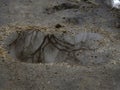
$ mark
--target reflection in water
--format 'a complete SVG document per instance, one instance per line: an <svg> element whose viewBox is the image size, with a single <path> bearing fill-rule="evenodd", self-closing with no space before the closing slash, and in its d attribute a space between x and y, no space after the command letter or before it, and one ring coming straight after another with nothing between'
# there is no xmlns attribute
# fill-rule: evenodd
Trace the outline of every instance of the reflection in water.
<svg viewBox="0 0 120 90"><path fill-rule="evenodd" d="M23 62L37 63L41 63L60 62L66 62L72 64L83 64L83 65L95 63L93 64L99 64L107 61L108 57L108 53L102 53L96 52L97 48L99 48L100 41L99 43L99 41L103 39L102 35L95 33L79 33L73 36L72 34L72 36L66 33L67 34L46 34L42 32L38 31L23 31L25 32L13 33L11 34L6 41L9 46L9 48L8 50L11 56Z"/></svg>

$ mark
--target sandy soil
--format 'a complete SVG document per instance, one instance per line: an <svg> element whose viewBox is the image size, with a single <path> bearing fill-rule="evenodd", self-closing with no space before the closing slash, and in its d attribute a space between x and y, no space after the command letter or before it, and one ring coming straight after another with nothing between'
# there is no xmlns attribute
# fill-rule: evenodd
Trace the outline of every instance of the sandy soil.
<svg viewBox="0 0 120 90"><path fill-rule="evenodd" d="M0 90L120 90L120 47L119 49L120 43L120 10L112 9L104 4L102 0L97 0L94 2L92 2L81 0L35 0L1 0L0 3ZM6 45L5 44L5 38L12 32L26 31L24 30L39 30L43 32L54 33L68 32L72 33L87 32L92 32L100 34L103 36L103 40L101 42L101 47L96 51L102 53L107 52L108 56L105 60L109 61L98 64L94 64L95 60L92 64L70 64L66 62L45 64L37 63L29 63L18 61L11 57L10 56L7 50L5 50ZM58 29L58 24L62 27ZM84 57L82 61L84 62Z"/></svg>

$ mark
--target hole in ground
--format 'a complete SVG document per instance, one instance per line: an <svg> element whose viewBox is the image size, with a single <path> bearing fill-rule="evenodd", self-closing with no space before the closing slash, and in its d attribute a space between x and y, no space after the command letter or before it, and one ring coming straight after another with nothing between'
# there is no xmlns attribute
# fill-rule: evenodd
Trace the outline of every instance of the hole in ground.
<svg viewBox="0 0 120 90"><path fill-rule="evenodd" d="M60 34L47 34L39 31L33 30L30 31L26 30L27 31L15 32L9 35L7 39L5 41L6 46L7 44L7 49L9 53L14 59L19 60L22 62L31 63L56 63L65 62L70 64L74 64L91 65L94 61L94 64L99 64L106 63L109 59L109 58L105 56L108 56L108 53L99 53L94 51L99 47L99 41L103 39L102 35L95 33L86 33L88 32L79 33L74 36L72 36L66 33ZM97 58L92 58L91 60L91 56L95 56L93 55L97 55Z"/></svg>

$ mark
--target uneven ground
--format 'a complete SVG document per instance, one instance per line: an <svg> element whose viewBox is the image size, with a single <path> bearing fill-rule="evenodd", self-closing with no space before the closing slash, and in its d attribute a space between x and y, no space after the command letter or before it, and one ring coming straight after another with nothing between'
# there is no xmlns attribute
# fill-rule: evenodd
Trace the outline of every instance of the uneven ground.
<svg viewBox="0 0 120 90"><path fill-rule="evenodd" d="M0 58L0 90L120 90L120 47L119 49L120 43L120 11L118 10L112 9L104 4L103 4L102 0L91 1L83 0L25 0L0 0ZM82 50L80 55L76 56L77 60L77 63L75 57L66 58L62 57L66 60L61 61L63 62L51 63L26 63L27 59L22 62L10 56L9 52L5 48L7 47L6 42L6 38L9 36L11 42L10 33L18 32L17 33L26 31L26 29L29 33L32 29L34 31L38 31L46 33L54 33L54 35L61 33L65 33L72 34L77 33L77 34L85 32L86 33L94 33L99 34L103 38L98 41L93 42L90 47L95 47L94 52ZM58 57L62 58L58 55L55 60L59 59ZM86 36L85 39L89 39L89 37ZM18 44L17 47L21 46L21 45ZM84 39L83 36L79 37ZM19 43L19 41L16 42ZM90 44L84 44L89 45Z"/></svg>

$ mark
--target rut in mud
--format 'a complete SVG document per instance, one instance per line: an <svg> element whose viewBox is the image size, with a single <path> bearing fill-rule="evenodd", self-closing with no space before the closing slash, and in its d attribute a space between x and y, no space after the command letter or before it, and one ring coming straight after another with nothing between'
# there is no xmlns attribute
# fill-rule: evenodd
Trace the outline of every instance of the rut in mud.
<svg viewBox="0 0 120 90"><path fill-rule="evenodd" d="M8 47L9 54L14 58L23 62L36 63L56 63L65 62L70 64L89 65L96 64L100 64L108 62L110 58L110 52L99 52L99 48L101 47L101 42L103 39L103 35L97 33L83 32L72 35L68 33L56 34L48 34L38 31L30 30L32 31L20 31L19 33L17 32L10 34L7 40L6 40Z"/></svg>

